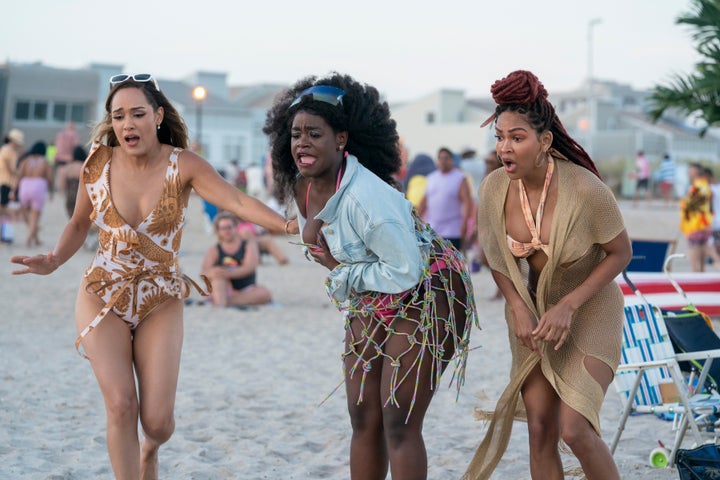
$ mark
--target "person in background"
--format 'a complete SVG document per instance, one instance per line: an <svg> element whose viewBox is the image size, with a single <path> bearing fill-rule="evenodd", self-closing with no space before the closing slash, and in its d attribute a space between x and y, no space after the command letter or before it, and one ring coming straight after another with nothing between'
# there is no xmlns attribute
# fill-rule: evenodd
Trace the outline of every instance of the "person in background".
<svg viewBox="0 0 720 480"><path fill-rule="evenodd" d="M74 149L79 143L79 135L73 122L68 122L63 130L60 131L56 134L54 144L55 150L53 166L53 177L57 178L61 169L72 162Z"/></svg>
<svg viewBox="0 0 720 480"><path fill-rule="evenodd" d="M636 181L636 186L633 198L633 206L636 208L641 189L644 191L646 202L649 206L651 193L649 184L650 178L650 163L642 150L637 152L635 163Z"/></svg>
<svg viewBox="0 0 720 480"><path fill-rule="evenodd" d="M187 128L184 121L151 74L115 74L110 80L104 115L92 134L94 144L85 163L75 209L52 252L32 256L16 255L9 260L20 267L13 274L50 274L64 264L82 247L92 223L100 229L98 248L82 278L76 300L75 323L79 334L75 344L79 352L81 344L91 365L104 399L107 418L107 447L115 479L158 479L158 450L171 436L175 428L174 408L183 338L183 302L192 288L203 289L179 270L178 256L191 191L212 203L276 232L298 233L297 222L285 219L258 200L235 189L203 158L188 150ZM142 429L142 443L138 434L139 425Z"/></svg>
<svg viewBox="0 0 720 480"><path fill-rule="evenodd" d="M621 355L624 297L615 279L631 260L632 250L621 212L611 190L602 181L595 165L581 146L569 136L558 117L540 80L530 71L517 70L492 85L491 94L497 105L494 113L482 126L494 121L497 152L504 168L491 172L481 185L478 204L480 239L493 276L506 301L505 317L508 325L512 364L510 381L499 400L486 433L463 479L489 478L507 447L519 401L523 402L528 421L530 474L533 480L557 480L565 478L558 445L561 439L577 458L588 480L619 480L619 474L608 447L601 437L599 414L607 388L612 381Z"/></svg>
<svg viewBox="0 0 720 480"><path fill-rule="evenodd" d="M264 130L270 139L278 200L294 199L301 224L301 245L307 257L330 270L324 287L335 305L343 314L346 334L343 360L348 409L353 432L350 449L350 479L386 479L389 466L393 480L427 478L427 457L422 433L423 421L443 371L452 362L457 366L453 376L462 382L471 325L477 321L472 284L461 255L415 215L412 205L399 190L394 177L401 165L396 124L376 88L358 82L349 76L335 73L323 78L310 77L300 80L280 96L268 112Z"/></svg>
<svg viewBox="0 0 720 480"><path fill-rule="evenodd" d="M459 168L465 173L471 198L471 211L467 219L467 223L464 236L461 240L461 252L466 255L470 264L471 272L475 272L479 271L480 265L475 257L477 242L477 227L476 223L477 213L476 205L477 201L477 190L485 174L485 167L484 162L478 159L475 150L467 146L460 154L460 161Z"/></svg>
<svg viewBox="0 0 720 480"><path fill-rule="evenodd" d="M52 170L45 156L46 144L38 140L20 160L20 164L18 172L18 196L21 212L28 226L28 232L26 246L39 246L41 243L38 237L40 220L43 210L48 199L52 194Z"/></svg>
<svg viewBox="0 0 720 480"><path fill-rule="evenodd" d="M712 206L712 195L709 182L704 167L696 162L688 165L688 175L690 183L686 196L680 201L680 210L681 214L680 229L686 238L688 246L690 263L692 272L705 272L705 257L709 256L713 259L715 268L720 269L720 257L710 243L712 232L713 215Z"/></svg>
<svg viewBox="0 0 720 480"><path fill-rule="evenodd" d="M484 178L486 173L486 167L485 162L478 159L475 150L467 146L462 152L460 156L460 169L470 178L470 192L473 198L473 201L477 201L477 189Z"/></svg>
<svg viewBox="0 0 720 480"><path fill-rule="evenodd" d="M660 191L666 206L670 204L674 198L674 194L673 190L675 182L676 168L676 164L669 154L666 153L658 168L655 173L655 180L659 183Z"/></svg>
<svg viewBox="0 0 720 480"><path fill-rule="evenodd" d="M711 246L720 257L720 184L715 177L713 171L707 167L706 171L709 182L709 186L711 193L711 208L713 215L711 230L712 231Z"/></svg>
<svg viewBox="0 0 720 480"><path fill-rule="evenodd" d="M238 178L240 170L238 161L237 159L233 159L225 166L223 174L227 181L231 183L233 186L238 187Z"/></svg>
<svg viewBox="0 0 720 480"><path fill-rule="evenodd" d="M84 162L87 157L87 153L84 147L78 145L73 149L72 161L66 165L58 172L57 183L58 192L64 194L65 200L65 206L68 217L72 217L74 211Z"/></svg>
<svg viewBox="0 0 720 480"><path fill-rule="evenodd" d="M466 235L469 217L473 210L473 203L468 181L462 170L455 166L455 158L452 151L447 148L443 147L438 150L437 159L437 169L427 176L427 188L418 208L419 215L440 235L461 252L463 248L462 241Z"/></svg>
<svg viewBox="0 0 720 480"><path fill-rule="evenodd" d="M20 152L24 144L24 135L21 130L14 128L8 132L5 143L0 148L0 218L6 219L9 213L8 206L12 200L16 199L15 191L17 186L17 168Z"/></svg>
<svg viewBox="0 0 720 480"><path fill-rule="evenodd" d="M249 222L240 221L238 228L240 234L243 238L255 240L257 242L261 256L261 264L262 262L262 255L271 255L279 265L285 265L289 263L289 260L287 256L276 242L271 234L265 230Z"/></svg>
<svg viewBox="0 0 720 480"><path fill-rule="evenodd" d="M271 293L267 288L256 283L256 274L260 261L260 252L256 240L251 236L242 236L238 228L240 220L234 214L227 212L219 212L213 221L218 243L209 248L205 253L202 265L202 274L208 278L213 289L209 296L213 306L224 307L239 307L251 305L262 305L271 302Z"/></svg>
<svg viewBox="0 0 720 480"><path fill-rule="evenodd" d="M502 166L496 150L492 150L484 157L485 171L485 175L483 180L492 172ZM480 225L476 229L476 240L474 248L474 260L476 257L479 264L477 270L479 271L482 265L489 268L489 264L479 239L479 235ZM490 298L493 300L503 300L503 295L499 288L496 288L495 294ZM477 218L479 207L476 202L476 208L474 214L475 218Z"/></svg>
<svg viewBox="0 0 720 480"><path fill-rule="evenodd" d="M415 156L413 160L409 165L407 171L404 189L406 198L412 203L415 208L419 207L421 201L424 196L427 185L427 176L438 168L431 157L424 153L420 153Z"/></svg>

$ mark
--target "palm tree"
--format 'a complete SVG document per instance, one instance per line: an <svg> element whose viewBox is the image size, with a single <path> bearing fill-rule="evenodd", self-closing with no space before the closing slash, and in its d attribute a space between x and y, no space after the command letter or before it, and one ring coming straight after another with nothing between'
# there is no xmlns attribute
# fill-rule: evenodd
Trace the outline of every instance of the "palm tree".
<svg viewBox="0 0 720 480"><path fill-rule="evenodd" d="M674 74L668 86L655 86L650 97L651 108L650 115L654 120L658 120L668 108L673 108L685 114L696 114L707 123L700 131L701 138L710 127L720 123L720 0L692 0L691 11L677 18L676 23L688 25L695 29L692 38L697 44L697 51L702 57L700 62L696 65L693 73L686 75Z"/></svg>

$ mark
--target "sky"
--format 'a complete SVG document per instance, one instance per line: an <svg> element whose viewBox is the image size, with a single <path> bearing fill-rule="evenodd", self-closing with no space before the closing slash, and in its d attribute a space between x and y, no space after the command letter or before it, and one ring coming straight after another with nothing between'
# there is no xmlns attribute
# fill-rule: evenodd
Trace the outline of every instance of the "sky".
<svg viewBox="0 0 720 480"><path fill-rule="evenodd" d="M227 72L229 85L264 83L291 84L302 77L338 71L377 88L391 102L411 101L440 89L462 89L468 97L488 97L491 84L516 69L532 70L551 93L579 87L588 77L617 81L641 90L668 83L673 74L689 73L699 58L688 27L676 24L677 17L692 11L692 0L460 0L364 0L353 2L334 1L240 0L129 0L112 2L101 0L26 0L3 7L4 20L0 29L0 62L38 62L58 68L78 68L93 63L122 64L125 72L151 73L159 78L182 79L196 71Z"/></svg>

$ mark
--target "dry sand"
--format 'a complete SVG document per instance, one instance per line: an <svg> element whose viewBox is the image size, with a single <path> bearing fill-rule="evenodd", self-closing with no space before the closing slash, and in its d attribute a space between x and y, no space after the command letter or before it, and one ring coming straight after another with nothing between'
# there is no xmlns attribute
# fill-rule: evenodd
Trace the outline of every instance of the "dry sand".
<svg viewBox="0 0 720 480"><path fill-rule="evenodd" d="M273 290L275 304L248 311L195 306L185 308L185 342L177 397L175 434L160 452L160 477L166 479L349 479L348 452L351 432L342 388L323 405L318 405L341 381L342 321L323 292L324 269L305 260L298 249L277 238L292 259L289 265L280 266L268 257L260 268L259 281ZM112 474L106 450L104 405L89 364L77 355L72 345L75 338L73 311L76 288L92 253L81 249L62 269L47 277L9 275L13 268L7 259L0 271L0 479L111 479ZM484 433L484 425L473 418L474 407L491 408L507 382L510 361L502 302L489 300L495 289L487 269L472 276L483 330L473 332L465 385L457 401L446 377L427 414L424 431L428 454L430 479L459 479ZM658 440L671 441L670 424L651 416L631 417L615 456L624 479L676 479L677 471L651 469L646 458ZM631 236L646 238L678 238L677 205L666 207L622 205ZM204 251L214 240L205 231L199 199L193 196L181 257L184 271L196 278ZM493 479L529 479L526 424L516 423L509 448ZM65 217L61 199L56 197L43 214L41 236L49 250L64 225ZM610 441L622 407L612 385L601 413L604 439ZM24 249L25 227L17 223L15 245L0 247L4 260L15 254L44 252ZM564 457L565 468L577 467L576 459Z"/></svg>

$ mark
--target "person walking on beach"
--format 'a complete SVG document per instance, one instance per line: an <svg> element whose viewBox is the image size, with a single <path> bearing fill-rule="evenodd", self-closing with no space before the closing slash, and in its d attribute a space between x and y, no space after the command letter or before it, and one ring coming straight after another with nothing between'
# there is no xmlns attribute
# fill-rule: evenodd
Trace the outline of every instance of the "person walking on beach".
<svg viewBox="0 0 720 480"><path fill-rule="evenodd" d="M56 134L54 143L55 151L53 166L53 176L56 180L62 169L72 162L73 152L75 148L80 142L79 135L75 125L72 121L71 121L66 124L65 128Z"/></svg>
<svg viewBox="0 0 720 480"><path fill-rule="evenodd" d="M711 248L714 248L716 254L720 257L720 182L717 181L712 170L708 169L709 186L711 193L711 207L713 214L713 218L711 228L712 235L711 240ZM720 264L715 265L720 267Z"/></svg>
<svg viewBox="0 0 720 480"><path fill-rule="evenodd" d="M385 479L389 466L393 480L427 478L427 458L422 433L423 420L444 369L454 361L458 389L463 382L471 324L477 320L471 281L460 254L414 214L412 204L403 196L393 177L401 165L397 129L386 102L381 102L376 88L361 84L349 76L334 73L324 78L303 78L281 95L268 113L263 131L270 137L276 189L280 202L292 197L298 208L302 243L307 257L331 270L324 285L332 301L344 314L346 335L343 359L349 413L353 432L350 449L350 473L352 479Z"/></svg>
<svg viewBox="0 0 720 480"><path fill-rule="evenodd" d="M73 151L72 161L66 165L58 172L57 183L58 192L63 193L65 198L65 206L68 217L72 217L75 207L77 194L80 184L80 180L82 172L82 168L88 152L82 146L78 145Z"/></svg>
<svg viewBox="0 0 720 480"><path fill-rule="evenodd" d="M94 144L85 163L75 209L52 252L34 256L13 256L10 261L23 267L12 274L50 274L66 262L82 245L93 221L100 228L99 246L82 279L76 302L77 349L82 343L104 398L107 417L107 447L115 477L119 479L158 479L158 448L171 437L175 427L174 408L183 335L183 298L189 294L190 286L200 287L179 271L178 254L190 194L193 189L203 198L276 232L296 233L297 221L288 221L258 200L244 194L225 181L206 160L187 150L187 130L184 121L151 74L120 74L110 78L110 90L105 103L105 115L93 132ZM142 444L138 437L138 419L142 428Z"/></svg>
<svg viewBox="0 0 720 480"><path fill-rule="evenodd" d="M716 269L720 270L720 256L715 250L710 240L712 236L712 226L714 215L712 208L712 192L708 177L705 173L705 167L697 163L691 163L688 167L688 174L690 185L685 196L680 203L680 229L687 241L692 272L705 272L706 256L712 258Z"/></svg>
<svg viewBox="0 0 720 480"><path fill-rule="evenodd" d="M419 215L440 235L451 243L461 252L468 225L468 219L473 209L473 201L467 177L461 169L455 166L455 158L453 152L442 146L437 153L437 169L427 176L427 185L424 196L418 208Z"/></svg>
<svg viewBox="0 0 720 480"><path fill-rule="evenodd" d="M210 281L212 288L210 298L213 305L218 307L257 305L268 304L271 300L271 293L267 288L256 283L256 273L260 260L260 253L258 245L254 238L243 238L239 232L239 218L230 212L219 212L213 222L218 242L206 251L202 265L202 272Z"/></svg>
<svg viewBox="0 0 720 480"><path fill-rule="evenodd" d="M424 196L427 185L427 176L438 168L430 155L423 153L418 153L408 167L404 184L404 190L406 198L412 203L415 208L419 206Z"/></svg>
<svg viewBox="0 0 720 480"><path fill-rule="evenodd" d="M642 150L637 152L635 163L636 179L636 186L633 198L633 206L636 207L637 205L641 190L644 191L646 202L649 206L650 198L650 163Z"/></svg>
<svg viewBox="0 0 720 480"><path fill-rule="evenodd" d="M39 246L41 242L38 237L40 218L48 198L52 193L52 169L46 157L46 144L38 140L21 159L18 171L18 199L22 214L27 224L28 230L26 246Z"/></svg>
<svg viewBox="0 0 720 480"><path fill-rule="evenodd" d="M675 162L670 155L666 153L664 156L658 169L655 173L655 177L659 183L661 194L666 206L670 204L674 197L673 189L675 184L676 166Z"/></svg>
<svg viewBox="0 0 720 480"><path fill-rule="evenodd" d="M0 148L0 219L4 220L8 213L8 206L15 197L15 192L17 185L17 165L20 151L24 143L24 133L18 129L11 129L7 135L6 141Z"/></svg>
<svg viewBox="0 0 720 480"><path fill-rule="evenodd" d="M481 241L495 280L506 299L506 318L513 361L510 381L495 410L487 432L463 479L488 479L505 451L520 397L525 407L529 435L530 473L533 479L553 480L565 478L557 444L561 439L569 446L589 480L619 480L619 474L608 447L600 436L599 413L607 388L613 379L621 354L624 298L615 280L633 256L622 215L610 189L601 180L593 162L581 146L569 136L557 116L543 85L531 71L516 71L492 84L491 93L498 107L484 125L495 121L496 149L504 168L492 172L481 185L478 222Z"/></svg>

